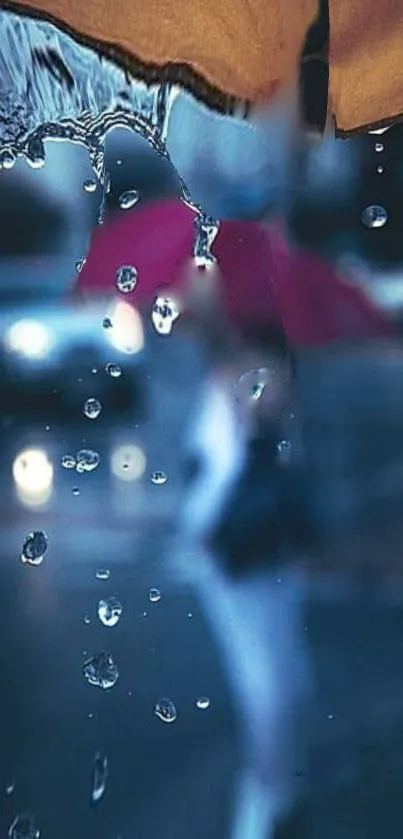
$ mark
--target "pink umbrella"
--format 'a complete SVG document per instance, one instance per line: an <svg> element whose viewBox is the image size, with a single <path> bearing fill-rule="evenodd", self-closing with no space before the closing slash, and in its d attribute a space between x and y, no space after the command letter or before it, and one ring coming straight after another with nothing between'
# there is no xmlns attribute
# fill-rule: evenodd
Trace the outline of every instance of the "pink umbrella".
<svg viewBox="0 0 403 839"><path fill-rule="evenodd" d="M390 321L372 305L362 292L343 281L331 267L313 255L290 250L278 225L265 226L256 222L223 221L213 247L222 277L226 309L230 321L243 333L264 326L282 326L293 346L317 346L337 340L350 340L389 335L393 329ZM115 290L117 270L123 265L134 265L138 271L137 288L123 297L137 305L151 302L158 293L167 294L169 289L178 293L183 291L188 274L186 270L192 257L194 236L194 213L179 200L164 200L119 216L94 231L90 252L79 276L78 292L103 294Z"/></svg>

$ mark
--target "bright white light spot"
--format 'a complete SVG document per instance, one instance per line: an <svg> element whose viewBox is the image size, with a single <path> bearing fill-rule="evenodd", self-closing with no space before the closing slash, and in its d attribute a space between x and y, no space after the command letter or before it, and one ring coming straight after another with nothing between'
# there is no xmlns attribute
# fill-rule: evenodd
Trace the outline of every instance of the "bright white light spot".
<svg viewBox="0 0 403 839"><path fill-rule="evenodd" d="M115 349L122 353L131 354L135 354L141 351L144 346L144 336L141 318L137 310L127 303L122 301L117 301L107 313L112 323L112 327L106 331L107 338Z"/></svg>
<svg viewBox="0 0 403 839"><path fill-rule="evenodd" d="M27 319L16 322L8 331L5 338L5 343L8 350L14 352L31 359L40 359L44 357L48 354L52 344L52 339L49 330L42 324L36 321Z"/></svg>
<svg viewBox="0 0 403 839"><path fill-rule="evenodd" d="M111 470L114 475L121 480L129 482L135 481L140 479L144 473L146 468L146 459L144 451L139 447L131 444L118 446L111 455Z"/></svg>
<svg viewBox="0 0 403 839"><path fill-rule="evenodd" d="M37 449L28 449L21 452L15 459L13 465L13 475L18 494L21 500L25 503L32 506L38 506L47 502L52 494L53 484L53 476L54 472L52 464L43 450Z"/></svg>

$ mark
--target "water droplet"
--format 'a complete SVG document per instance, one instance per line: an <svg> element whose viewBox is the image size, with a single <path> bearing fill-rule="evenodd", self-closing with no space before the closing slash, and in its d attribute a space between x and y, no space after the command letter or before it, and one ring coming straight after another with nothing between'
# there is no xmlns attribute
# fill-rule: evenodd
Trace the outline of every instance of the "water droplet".
<svg viewBox="0 0 403 839"><path fill-rule="evenodd" d="M42 531L34 531L28 535L24 543L21 556L21 562L36 566L41 564L44 558L48 545L48 540L46 534Z"/></svg>
<svg viewBox="0 0 403 839"><path fill-rule="evenodd" d="M97 367L93 367L91 370L91 373L94 375L98 374L98 369Z"/></svg>
<svg viewBox="0 0 403 839"><path fill-rule="evenodd" d="M194 617L193 613L191 612L190 611L187 615L188 618L191 619Z"/></svg>
<svg viewBox="0 0 403 839"><path fill-rule="evenodd" d="M10 151L4 150L0 155L0 168L3 168L7 170L11 169L15 165L16 159L15 155Z"/></svg>
<svg viewBox="0 0 403 839"><path fill-rule="evenodd" d="M105 369L108 375L113 378L119 378L122 374L122 370L120 366L118 364L114 363L108 363Z"/></svg>
<svg viewBox="0 0 403 839"><path fill-rule="evenodd" d="M11 781L6 787L5 791L7 796L11 796L14 793L15 789L15 781Z"/></svg>
<svg viewBox="0 0 403 839"><path fill-rule="evenodd" d="M384 151L384 144L380 142L376 142L375 145L375 150L378 154L379 153Z"/></svg>
<svg viewBox="0 0 403 839"><path fill-rule="evenodd" d="M77 457L77 463L76 468L77 472L81 473L86 472L92 472L99 466L100 462L100 455L96 451L89 449L83 449L78 452Z"/></svg>
<svg viewBox="0 0 403 839"><path fill-rule="evenodd" d="M201 710L205 710L209 708L211 703L209 698L207 697L201 697L196 701L197 708Z"/></svg>
<svg viewBox="0 0 403 839"><path fill-rule="evenodd" d="M162 698L155 704L154 708L154 712L157 717L166 723L173 723L177 718L177 711L176 707L174 703L171 699L167 698Z"/></svg>
<svg viewBox="0 0 403 839"><path fill-rule="evenodd" d="M103 689L110 689L115 685L118 679L119 675L118 671L111 654L105 652L101 652L92 656L90 659L85 662L83 669L84 676L90 685L97 686Z"/></svg>
<svg viewBox="0 0 403 839"><path fill-rule="evenodd" d="M106 756L103 756L98 753L95 757L92 768L91 779L91 803L96 804L101 800L105 792L108 774L108 761Z"/></svg>
<svg viewBox="0 0 403 839"><path fill-rule="evenodd" d="M151 478L152 483L156 485L162 485L166 483L168 479L167 474L161 470L157 470L152 473Z"/></svg>
<svg viewBox="0 0 403 839"><path fill-rule="evenodd" d="M8 835L9 839L39 839L40 835L40 832L36 825L35 817L30 812L26 812L16 816L9 828Z"/></svg>
<svg viewBox="0 0 403 839"><path fill-rule="evenodd" d="M163 335L168 335L171 333L173 325L179 316L180 312L175 302L169 298L163 297L157 297L154 303L151 316L152 322L157 333Z"/></svg>
<svg viewBox="0 0 403 839"><path fill-rule="evenodd" d="M89 615L85 615L87 616L84 616L84 622L86 625L90 625L91 623L91 617Z"/></svg>
<svg viewBox="0 0 403 839"><path fill-rule="evenodd" d="M387 222L388 217L387 212L385 208L379 205L371 205L363 209L361 216L361 220L364 225L368 228L374 229L378 229L384 227Z"/></svg>
<svg viewBox="0 0 403 839"><path fill-rule="evenodd" d="M136 190L133 189L125 191L120 195L119 200L119 205L121 209L126 210L130 209L138 202L140 198L140 193Z"/></svg>
<svg viewBox="0 0 403 839"><path fill-rule="evenodd" d="M234 384L234 395L237 401L245 404L252 403L260 399L269 381L269 370L266 368L262 368L258 369L252 370L241 375Z"/></svg>
<svg viewBox="0 0 403 839"><path fill-rule="evenodd" d="M76 269L78 273L80 273L86 262L86 257L82 257L81 259L76 262Z"/></svg>
<svg viewBox="0 0 403 839"><path fill-rule="evenodd" d="M103 321L103 328L105 329L109 329L113 327L113 325L111 320L109 317L105 317Z"/></svg>
<svg viewBox="0 0 403 839"><path fill-rule="evenodd" d="M119 291L126 294L132 292L135 288L137 284L138 274L138 269L131 265L123 265L117 270L116 279L116 285Z"/></svg>
<svg viewBox="0 0 403 839"><path fill-rule="evenodd" d="M96 573L96 578L99 580L108 580L110 577L110 570L108 569L98 569Z"/></svg>
<svg viewBox="0 0 403 839"><path fill-rule="evenodd" d="M97 187L97 182L92 179L88 179L84 181L83 186L84 191L88 193L93 193L96 191Z"/></svg>
<svg viewBox="0 0 403 839"><path fill-rule="evenodd" d="M76 497L80 496L80 489L77 487L73 487L72 492L72 494Z"/></svg>
<svg viewBox="0 0 403 839"><path fill-rule="evenodd" d="M123 161L121 159L117 159L116 162L116 164L120 166L121 164L122 166Z"/></svg>
<svg viewBox="0 0 403 839"><path fill-rule="evenodd" d="M64 454L66 455L63 455L61 461L61 465L66 469L74 469L76 466L76 460L74 456L68 454Z"/></svg>
<svg viewBox="0 0 403 839"><path fill-rule="evenodd" d="M100 599L98 606L98 617L102 624L108 627L114 627L119 621L123 611L120 601L115 597L110 597L109 599Z"/></svg>
<svg viewBox="0 0 403 839"><path fill-rule="evenodd" d="M216 263L216 258L211 252L211 248L217 236L219 229L219 223L212 218L203 214L196 217L195 222L196 233L194 247L194 259L197 266L203 268L208 268L213 267Z"/></svg>
<svg viewBox="0 0 403 839"><path fill-rule="evenodd" d="M328 713L328 718L329 720L333 720L334 719L334 715L330 713L329 715Z"/></svg>
<svg viewBox="0 0 403 839"><path fill-rule="evenodd" d="M102 406L99 400L93 397L86 399L84 406L84 413L87 418L94 420L98 418L102 410Z"/></svg>
<svg viewBox="0 0 403 839"><path fill-rule="evenodd" d="M289 454L292 448L292 443L288 440L284 439L280 441L279 441L277 445L277 452L281 455L285 454Z"/></svg>
<svg viewBox="0 0 403 839"><path fill-rule="evenodd" d="M155 603L160 601L162 597L160 590L157 588L150 588L149 593L149 598L150 602Z"/></svg>
<svg viewBox="0 0 403 839"><path fill-rule="evenodd" d="M380 165L380 166L377 167L377 172L378 174L382 174L384 171L384 167Z"/></svg>

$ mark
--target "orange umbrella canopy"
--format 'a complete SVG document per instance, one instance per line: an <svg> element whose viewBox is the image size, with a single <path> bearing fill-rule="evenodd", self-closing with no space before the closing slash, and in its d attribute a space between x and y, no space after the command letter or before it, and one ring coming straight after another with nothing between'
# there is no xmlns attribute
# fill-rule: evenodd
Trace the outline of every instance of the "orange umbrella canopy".
<svg viewBox="0 0 403 839"><path fill-rule="evenodd" d="M237 102L261 103L268 102L281 85L296 77L299 59L306 35L318 12L318 0L176 0L42 0L0 1L0 6L34 16L39 16L62 27L76 38L102 51L148 82L167 79L185 86L210 106L229 112ZM403 113L403 7L401 0L329 0L330 34L329 45L329 111L334 116L338 132L345 133L386 125L400 118Z"/></svg>
<svg viewBox="0 0 403 839"><path fill-rule="evenodd" d="M210 0L84 0L24 0L24 2L0 2L1 6L42 17L59 25L72 34L119 60L147 81L166 78L183 83L205 101L219 107L221 99L225 111L225 99L245 100L256 103L268 100L296 66L307 29L316 17L318 0Z"/></svg>

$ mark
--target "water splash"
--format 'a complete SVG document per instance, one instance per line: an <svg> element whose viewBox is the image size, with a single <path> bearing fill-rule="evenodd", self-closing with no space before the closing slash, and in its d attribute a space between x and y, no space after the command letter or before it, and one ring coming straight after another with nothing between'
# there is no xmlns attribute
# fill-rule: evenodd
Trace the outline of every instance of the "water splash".
<svg viewBox="0 0 403 839"><path fill-rule="evenodd" d="M137 131L158 155L171 162L166 146L171 110L179 89L167 83L150 86L131 78L129 74L92 50L79 44L50 24L0 10L0 25L2 36L0 55L0 166L10 168L18 157L23 157L35 168L45 163L45 141L68 141L85 146L88 151L96 182L103 188L97 222L103 223L110 180L105 165L104 141L109 131L117 127ZM219 228L218 222L206 215L200 205L193 201L179 172L180 199L196 214L196 232L194 255L199 264L208 267L216 261L210 250Z"/></svg>

